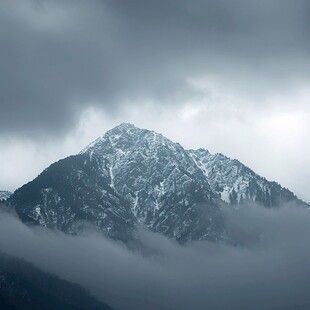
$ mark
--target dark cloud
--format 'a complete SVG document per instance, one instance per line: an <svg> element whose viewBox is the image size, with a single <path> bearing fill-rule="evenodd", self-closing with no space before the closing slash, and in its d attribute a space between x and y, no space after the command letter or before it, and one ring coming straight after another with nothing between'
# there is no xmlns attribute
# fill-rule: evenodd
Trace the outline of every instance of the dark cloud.
<svg viewBox="0 0 310 310"><path fill-rule="evenodd" d="M227 212L230 233L241 246L231 246L201 242L185 246L181 246L161 236L148 232L140 231L139 238L142 251L129 249L122 245L106 239L99 234L91 233L75 237L42 229L27 227L14 217L2 213L0 219L0 251L25 259L40 268L72 282L77 283L89 289L91 293L119 309L240 309L274 310L279 309L309 309L310 303L309 291L310 257L309 242L310 224L309 211L292 206L278 209L264 209L260 207L250 206L236 212Z"/></svg>
<svg viewBox="0 0 310 310"><path fill-rule="evenodd" d="M79 0L75 1L53 1L27 0L19 3L6 0L1 2L0 29L1 48L0 53L0 100L1 104L0 125L1 132L49 131L58 133L71 128L82 110L91 105L99 106L111 112L119 112L120 104L131 102L138 103L150 99L166 104L171 104L199 95L186 85L186 78L205 74L214 76L237 87L243 87L253 95L253 90L258 94L278 87L282 88L296 80L303 80L309 69L308 55L309 51L309 2L305 1L276 0L265 2L239 0L231 1L218 0L198 1L144 1L140 0L128 1L96 0L91 2Z"/></svg>

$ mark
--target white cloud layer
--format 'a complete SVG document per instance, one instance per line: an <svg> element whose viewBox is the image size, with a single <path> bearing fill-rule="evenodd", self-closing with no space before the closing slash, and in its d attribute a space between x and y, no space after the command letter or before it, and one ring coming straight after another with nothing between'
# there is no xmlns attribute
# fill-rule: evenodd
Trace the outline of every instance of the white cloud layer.
<svg viewBox="0 0 310 310"><path fill-rule="evenodd" d="M310 283L309 250L310 216L309 211L295 206L272 209L251 206L240 209L237 213L227 213L228 231L240 246L234 246L204 242L195 243L185 246L181 246L159 235L143 231L138 234L139 246L131 250L121 244L105 238L98 233L90 232L75 237L37 227L28 227L10 215L0 213L0 252L24 259L39 268L66 280L82 285L98 298L118 309L164 309L175 310L195 309L284 310L308 310L310 305L309 288Z"/></svg>

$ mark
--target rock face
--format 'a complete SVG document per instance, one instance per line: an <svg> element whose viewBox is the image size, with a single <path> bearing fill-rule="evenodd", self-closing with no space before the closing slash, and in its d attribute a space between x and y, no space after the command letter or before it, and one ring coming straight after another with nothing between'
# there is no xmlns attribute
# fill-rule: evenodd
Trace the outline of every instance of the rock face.
<svg viewBox="0 0 310 310"><path fill-rule="evenodd" d="M218 212L219 201L212 191L207 180L202 172L183 147L152 131L137 128L130 124L122 124L110 131L83 150L79 155L88 155L90 165L93 161L97 163L106 182L122 197L129 202L132 213L142 225L170 237L180 240L204 238L217 239L216 226L220 220Z"/></svg>
<svg viewBox="0 0 310 310"><path fill-rule="evenodd" d="M213 192L220 196L221 199L229 204L236 205L251 201L262 205L266 207L274 207L279 206L284 203L288 203L292 202L299 205L306 206L306 203L298 199L292 192L287 189L282 187L277 182L271 182L260 176L237 160L225 156L219 153L213 155L204 149L187 151L204 174L208 180Z"/></svg>
<svg viewBox="0 0 310 310"><path fill-rule="evenodd" d="M130 234L135 225L136 220L130 209L129 204L125 201L106 183L105 179L102 175L102 170L97 161L90 162L87 154L79 154L81 155L71 156L55 163L41 173L36 179L17 190L13 195L10 200L11 205L15 207L17 213L24 223L36 224L70 233L74 233L87 222L93 224L101 230L108 236L112 238L121 239Z"/></svg>
<svg viewBox="0 0 310 310"><path fill-rule="evenodd" d="M0 191L0 201L6 201L12 194L11 192L7 191Z"/></svg>
<svg viewBox="0 0 310 310"><path fill-rule="evenodd" d="M267 207L277 206L284 200L306 205L292 193L274 182L269 182L236 160L232 160L220 154L212 155L207 150L186 150L180 145L171 141L156 132L138 128L130 124L121 124L96 140L78 154L56 162L44 171L34 180L16 191L9 200L22 220L26 222L59 229L72 234L85 222L90 222L110 237L127 241L137 224L182 242L201 239L220 241L225 239L225 227L221 209L227 203L234 205L250 200L262 204Z"/></svg>

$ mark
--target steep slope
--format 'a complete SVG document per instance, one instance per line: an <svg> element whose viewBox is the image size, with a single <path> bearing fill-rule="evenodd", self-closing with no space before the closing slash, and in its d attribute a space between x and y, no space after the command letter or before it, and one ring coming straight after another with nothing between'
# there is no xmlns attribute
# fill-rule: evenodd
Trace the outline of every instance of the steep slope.
<svg viewBox="0 0 310 310"><path fill-rule="evenodd" d="M261 204L266 207L271 207L278 206L284 203L288 203L292 202L302 206L309 207L306 203L298 199L292 192L285 188L281 187L278 183L269 181L263 177L260 176L237 160L225 156L219 153L213 155L208 151L204 149L199 149L197 150L188 150L188 154L191 156L208 180L212 190L220 196L222 200L233 205L240 204L250 201Z"/></svg>
<svg viewBox="0 0 310 310"><path fill-rule="evenodd" d="M155 231L178 240L187 240L205 238L213 240L219 238L221 234L219 209L216 197L211 190L208 181L192 159L180 145L169 140L160 134L147 130L138 128L130 124L121 124L108 132L84 149L80 154L88 156L90 162L94 161L98 162L106 181L123 197L129 202L133 213L141 224Z"/></svg>
<svg viewBox="0 0 310 310"><path fill-rule="evenodd" d="M55 228L70 233L76 233L86 222L91 223L100 229L108 236L113 238L122 239L126 238L135 225L135 219L127 203L120 198L117 194L105 181L101 174L101 168L95 160L90 165L86 155L78 155L69 157L53 164L45 170L35 179L22 187L16 191L9 200L10 204L15 208L18 215L25 223L36 224L51 228Z"/></svg>
<svg viewBox="0 0 310 310"><path fill-rule="evenodd" d="M223 238L223 222L219 210L219 200L213 193L205 176L185 150L178 144L172 142L161 135L148 130L139 129L129 124L121 124L108 132L90 145L79 154L65 159L53 164L34 180L16 191L9 201L24 222L39 224L48 227L55 228L71 233L76 231L78 223L82 221L90 221L109 236L124 240L132 231L137 222L144 227L181 241L205 238L211 240L217 240Z"/></svg>
<svg viewBox="0 0 310 310"><path fill-rule="evenodd" d="M77 155L69 157L51 165L34 180L16 191L8 200L9 204L15 208L17 213L24 222L37 224L74 234L84 222L90 222L110 237L128 241L137 224L182 242L193 240L206 239L214 241L226 239L224 220L222 214L222 205L254 201L268 207L277 206L284 202L292 202L307 206L292 193L275 182L270 182L256 174L244 165L221 154L212 155L206 150L186 150L179 144L173 142L159 134L152 131L138 128L130 124L122 124L112 129L92 143Z"/></svg>
<svg viewBox="0 0 310 310"><path fill-rule="evenodd" d="M11 192L7 191L0 191L0 201L4 201L8 199L12 194Z"/></svg>
<svg viewBox="0 0 310 310"><path fill-rule="evenodd" d="M111 310L109 306L98 301L86 291L77 285L57 278L34 267L34 266L19 259L16 259L0 253L0 309L4 310L7 309L40 310L44 309L49 310L80 310L84 309Z"/></svg>

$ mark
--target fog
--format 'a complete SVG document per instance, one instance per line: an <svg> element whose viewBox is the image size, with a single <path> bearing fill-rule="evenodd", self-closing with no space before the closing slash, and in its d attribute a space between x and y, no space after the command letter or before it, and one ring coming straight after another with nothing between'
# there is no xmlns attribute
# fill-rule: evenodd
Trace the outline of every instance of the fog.
<svg viewBox="0 0 310 310"><path fill-rule="evenodd" d="M244 207L236 211L226 211L227 229L230 236L238 246L204 242L196 242L183 246L159 235L142 230L137 233L139 247L129 246L110 240L95 231L89 231L77 236L71 236L37 227L29 227L23 224L12 214L0 213L0 251L23 259L43 270L56 275L63 279L79 284L88 290L99 299L118 309L274 309L309 309L310 305L309 289L310 285L310 211L293 206L284 206L278 209L267 209L253 205Z"/></svg>

